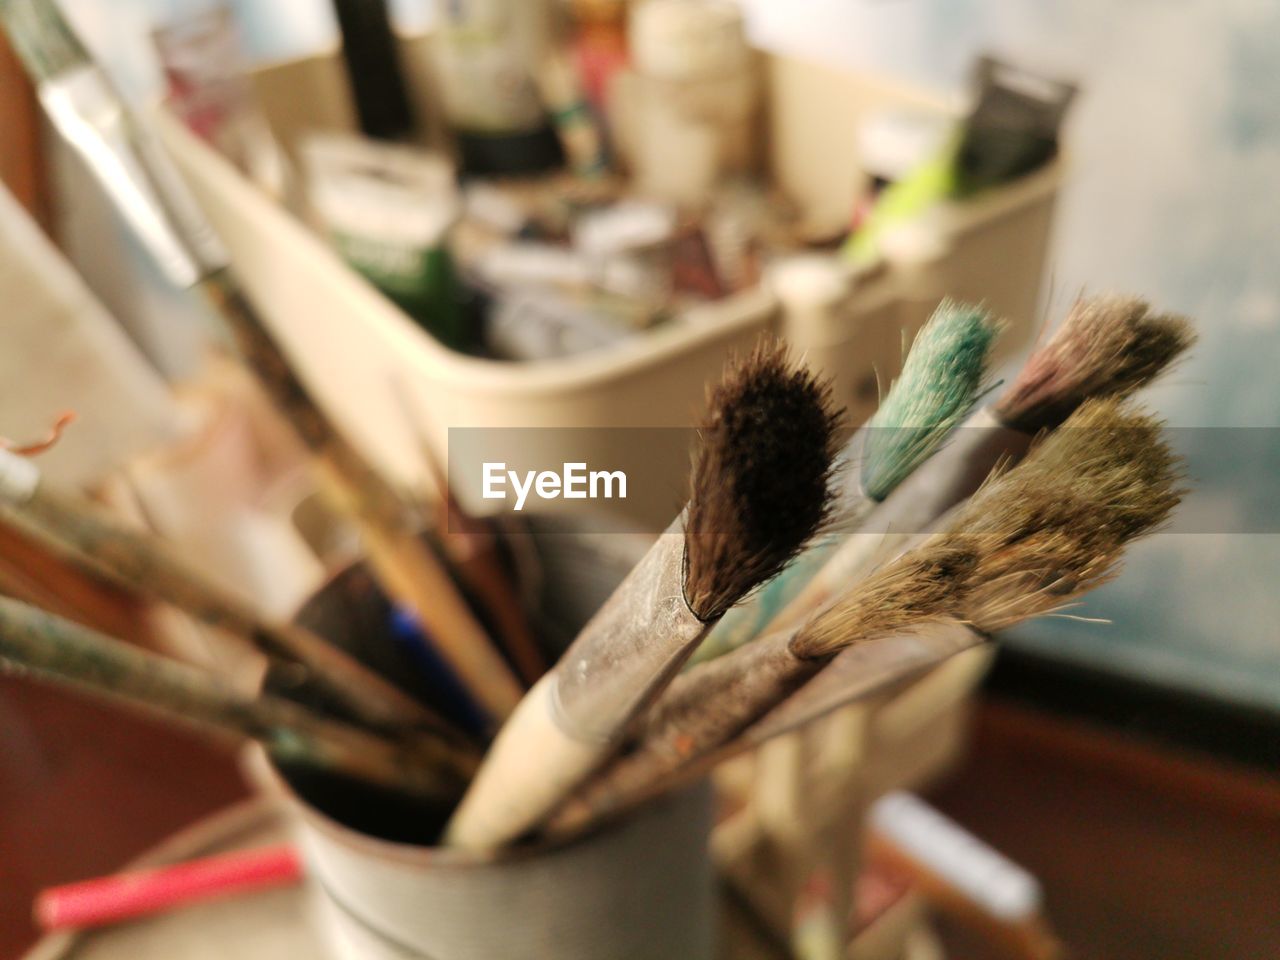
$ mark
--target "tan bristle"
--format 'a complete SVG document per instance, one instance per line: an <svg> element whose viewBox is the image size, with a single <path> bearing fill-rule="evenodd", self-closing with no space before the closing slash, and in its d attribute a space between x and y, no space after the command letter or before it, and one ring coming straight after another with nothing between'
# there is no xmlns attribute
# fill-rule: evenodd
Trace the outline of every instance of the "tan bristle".
<svg viewBox="0 0 1280 960"><path fill-rule="evenodd" d="M1060 609L1085 593L1110 580L1118 571L1121 546L1098 537L1076 537L1060 530L1037 533L990 553L976 567L966 598L964 618L980 630L994 632L1031 618Z"/></svg>
<svg viewBox="0 0 1280 960"><path fill-rule="evenodd" d="M801 628L790 643L791 652L802 660L829 657L858 641L908 629L921 623L951 615L962 608L968 581L979 559L980 551L973 538L937 537L891 562L846 596Z"/></svg>
<svg viewBox="0 0 1280 960"><path fill-rule="evenodd" d="M1144 300L1132 296L1106 295L1078 300L1051 339L1030 357L1016 379L994 407L1002 422L1028 432L1058 426L1088 397L1125 397L1160 374L1195 341L1195 333L1187 319L1171 314L1155 314Z"/></svg>
<svg viewBox="0 0 1280 960"><path fill-rule="evenodd" d="M817 531L828 515L831 502L831 472L837 444L838 413L833 412L829 386L801 367L789 363L785 349L775 341L762 341L747 357L732 362L721 383L710 392L708 410L693 457L692 490L685 525L685 599L699 619L714 620L757 585L775 575Z"/></svg>
<svg viewBox="0 0 1280 960"><path fill-rule="evenodd" d="M1162 424L1155 418L1116 398L1086 401L1063 425L1043 439L1025 459L1024 482L1061 486L1067 479L1098 507L1100 515L1093 520L1093 526L1106 526L1105 535L1120 539L1136 536L1163 523L1181 499L1181 461L1161 438Z"/></svg>
<svg viewBox="0 0 1280 960"><path fill-rule="evenodd" d="M992 479L956 514L948 528L953 535L978 537L990 545L975 566L965 618L981 629L994 630L1056 608L1112 577L1124 545L1162 525L1180 500L1180 461L1160 438L1160 425L1153 417L1126 409L1119 401L1089 401L1060 428L1040 443L1021 465Z"/></svg>

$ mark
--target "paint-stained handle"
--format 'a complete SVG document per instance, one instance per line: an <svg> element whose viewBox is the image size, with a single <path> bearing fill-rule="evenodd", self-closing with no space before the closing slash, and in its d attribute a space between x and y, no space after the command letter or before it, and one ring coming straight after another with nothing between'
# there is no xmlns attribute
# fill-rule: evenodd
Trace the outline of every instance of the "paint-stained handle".
<svg viewBox="0 0 1280 960"><path fill-rule="evenodd" d="M628 725L665 689L711 626L698 620L684 599L684 536L680 519L664 532L575 639L556 667L558 682L554 707L557 721L566 732L583 741L615 743Z"/></svg>
<svg viewBox="0 0 1280 960"><path fill-rule="evenodd" d="M144 651L13 600L0 597L0 667L71 687L94 697L129 705L208 735L260 740L276 759L339 774L442 803L451 802L473 765L440 741L425 740L406 747L320 716L292 702L270 697L247 698L216 677L198 669Z"/></svg>
<svg viewBox="0 0 1280 960"><path fill-rule="evenodd" d="M655 796L697 779L718 763L818 719L839 708L871 697L922 675L959 652L984 643L987 638L961 623L938 623L918 628L914 631L857 644L844 651L786 699L736 735L712 749L694 750L692 742L670 737L668 753L651 750L639 760L628 763L630 757L619 760L560 810L546 830L552 836L570 836L601 820L633 808ZM767 641L763 639L736 652L735 656L744 656ZM753 653L764 658L763 649ZM706 667L716 667L726 659Z"/></svg>
<svg viewBox="0 0 1280 960"><path fill-rule="evenodd" d="M169 603L202 622L239 635L272 658L305 666L308 680L360 720L379 729L403 729L420 726L442 731L448 728L444 720L351 657L300 626L268 622L237 595L210 579L161 539L123 525L83 498L59 491L42 481L34 463L7 451L0 451L0 509L15 527L58 556L127 591Z"/></svg>
<svg viewBox="0 0 1280 960"><path fill-rule="evenodd" d="M319 463L328 493L359 526L374 574L389 597L413 612L434 644L473 695L496 721L504 720L515 707L523 689L464 600L443 564L434 556L413 528L405 500L336 429L291 367L257 313L225 270L209 275L202 284L208 296L216 302L236 337L242 355L274 402Z"/></svg>
<svg viewBox="0 0 1280 960"><path fill-rule="evenodd" d="M446 832L447 843L474 849L490 849L511 841L540 825L614 751L627 728L673 678L708 628L695 617L683 597L683 525L678 518L656 542L581 632L553 670L536 683L499 734Z"/></svg>

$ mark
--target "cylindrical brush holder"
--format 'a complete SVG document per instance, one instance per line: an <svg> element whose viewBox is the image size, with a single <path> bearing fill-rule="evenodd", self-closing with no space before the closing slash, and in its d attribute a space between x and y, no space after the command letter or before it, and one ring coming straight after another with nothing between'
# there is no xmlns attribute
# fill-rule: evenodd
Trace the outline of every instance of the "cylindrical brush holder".
<svg viewBox="0 0 1280 960"><path fill-rule="evenodd" d="M406 803L350 784L278 770L259 751L254 765L267 785L283 796L293 816L295 834L307 864L317 927L336 960L427 958L431 960L579 960L710 960L714 953L715 889L708 844L712 822L710 786L705 783L649 804L629 816L565 843L524 845L485 857L429 845L440 826L440 814L421 814ZM388 605L359 566L337 576L302 608L298 621L358 654L365 643L381 645ZM365 656L388 673L388 659Z"/></svg>

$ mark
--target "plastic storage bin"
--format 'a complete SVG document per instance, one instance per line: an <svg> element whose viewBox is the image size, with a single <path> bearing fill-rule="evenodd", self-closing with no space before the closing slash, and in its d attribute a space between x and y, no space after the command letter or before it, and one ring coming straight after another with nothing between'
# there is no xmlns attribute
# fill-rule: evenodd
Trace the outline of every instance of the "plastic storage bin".
<svg viewBox="0 0 1280 960"><path fill-rule="evenodd" d="M1006 354L1023 347L1034 327L1052 212L1061 176L1060 162L974 200L938 212L938 242L907 257L891 253L874 269L851 279L839 309L820 318L787 314L764 287L691 310L634 341L566 359L515 365L463 356L441 346L344 264L323 240L163 111L158 118L161 136L226 244L241 279L303 374L344 429L395 477L407 482L426 482L411 420L426 426L438 450L446 450L448 429L463 427L678 427L692 425L703 402L705 382L717 376L729 351L751 344L765 328L783 334L817 369L835 377L837 395L858 422L875 408L878 382L886 385L899 369L903 345L944 295L984 302L1011 324L1001 344ZM947 107L923 94L786 57L762 55L768 169L776 184L799 204L808 222L836 228L846 220L858 185L855 128L859 115L891 105L945 111ZM255 79L270 121L287 148L303 130L355 127L341 61L335 53L262 69ZM616 503L620 512L656 530L671 517L687 470L687 451L677 443L661 450L631 451L614 430L599 430L600 456L583 452L580 432L571 458L626 469L615 459L644 456L645 475L671 479ZM403 57L425 117L439 116L429 99L429 37L404 41ZM478 500L478 480L453 478L465 507L483 514L501 502ZM543 462L557 463L553 450L542 449ZM406 417L405 397L418 408Z"/></svg>

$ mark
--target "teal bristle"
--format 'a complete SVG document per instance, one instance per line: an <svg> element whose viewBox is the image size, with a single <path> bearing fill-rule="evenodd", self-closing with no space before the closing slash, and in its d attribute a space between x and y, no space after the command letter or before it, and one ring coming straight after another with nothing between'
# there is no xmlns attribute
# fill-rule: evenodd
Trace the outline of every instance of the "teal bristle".
<svg viewBox="0 0 1280 960"><path fill-rule="evenodd" d="M983 393L988 353L1002 325L984 308L945 300L917 335L901 372L870 423L862 453L861 477L864 493L880 502L917 468L969 414Z"/></svg>
<svg viewBox="0 0 1280 960"><path fill-rule="evenodd" d="M0 0L0 19L24 65L35 83L51 79L68 70L92 64L89 55L52 0Z"/></svg>

